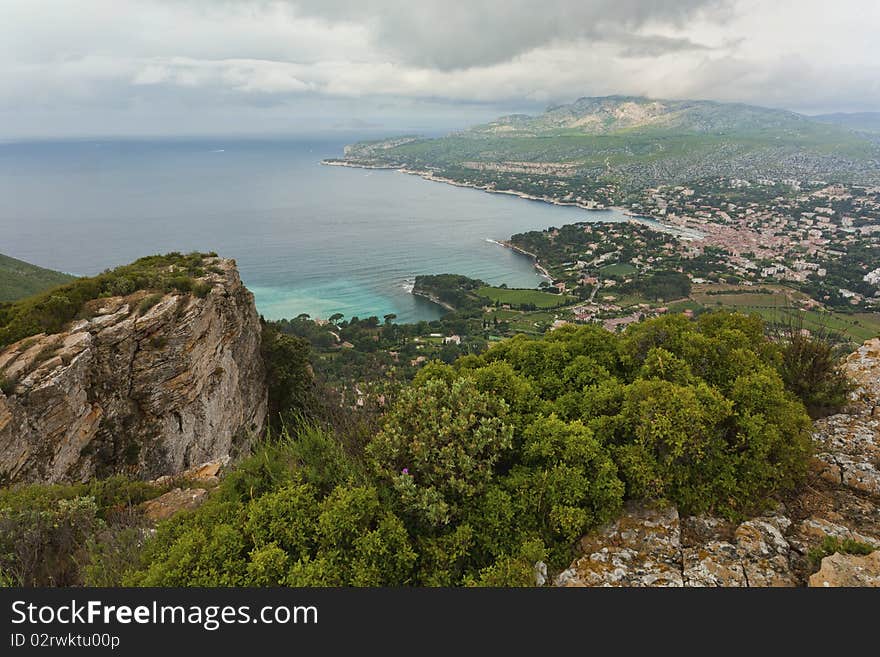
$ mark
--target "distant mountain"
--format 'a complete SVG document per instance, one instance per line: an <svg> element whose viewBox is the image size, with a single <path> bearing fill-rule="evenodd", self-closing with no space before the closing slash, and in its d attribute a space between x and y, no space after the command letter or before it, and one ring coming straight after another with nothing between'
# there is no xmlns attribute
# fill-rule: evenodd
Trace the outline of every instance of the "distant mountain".
<svg viewBox="0 0 880 657"><path fill-rule="evenodd" d="M552 106L540 115L515 114L437 139L400 138L349 145L341 163L359 166L403 167L440 174L468 184L483 185L502 184L521 191L530 185L540 185L539 175L614 184L627 191L663 184L677 184L708 177L728 177L814 180L821 179L880 184L880 140L871 135L793 112L734 103L654 99L626 96L581 98L570 104Z"/></svg>
<svg viewBox="0 0 880 657"><path fill-rule="evenodd" d="M501 135L535 135L558 134L604 135L636 130L714 134L749 131L762 131L771 130L785 134L810 133L816 125L806 117L792 112L739 104L704 101L657 100L641 97L609 96L581 98L570 104L551 106L540 116L511 115L485 125L472 128L470 133Z"/></svg>
<svg viewBox="0 0 880 657"><path fill-rule="evenodd" d="M812 116L813 120L845 127L854 130L876 133L880 133L880 112L862 112L860 113L836 113Z"/></svg>
<svg viewBox="0 0 880 657"><path fill-rule="evenodd" d="M12 301L36 294L49 288L63 284L74 279L71 275L43 268L0 254L0 302L7 301Z"/></svg>

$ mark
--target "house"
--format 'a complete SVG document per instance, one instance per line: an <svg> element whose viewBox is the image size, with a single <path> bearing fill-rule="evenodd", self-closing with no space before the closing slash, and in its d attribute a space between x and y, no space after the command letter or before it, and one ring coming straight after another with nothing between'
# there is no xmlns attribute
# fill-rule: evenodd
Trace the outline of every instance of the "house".
<svg viewBox="0 0 880 657"><path fill-rule="evenodd" d="M450 344L461 345L461 337L458 335L452 335L443 338L443 344Z"/></svg>

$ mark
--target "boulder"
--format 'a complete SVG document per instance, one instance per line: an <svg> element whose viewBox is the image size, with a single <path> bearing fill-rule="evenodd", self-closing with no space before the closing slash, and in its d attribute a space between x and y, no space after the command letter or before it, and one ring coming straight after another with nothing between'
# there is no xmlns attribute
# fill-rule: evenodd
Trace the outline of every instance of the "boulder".
<svg viewBox="0 0 880 657"><path fill-rule="evenodd" d="M154 522L158 522L168 518L182 511L194 509L201 505L206 498L208 491L200 488L185 489L181 488L176 488L158 497L140 504L140 508L146 518Z"/></svg>
<svg viewBox="0 0 880 657"><path fill-rule="evenodd" d="M820 570L809 577L809 587L880 587L880 551L875 551L868 555L862 556L836 553L830 556L823 558Z"/></svg>

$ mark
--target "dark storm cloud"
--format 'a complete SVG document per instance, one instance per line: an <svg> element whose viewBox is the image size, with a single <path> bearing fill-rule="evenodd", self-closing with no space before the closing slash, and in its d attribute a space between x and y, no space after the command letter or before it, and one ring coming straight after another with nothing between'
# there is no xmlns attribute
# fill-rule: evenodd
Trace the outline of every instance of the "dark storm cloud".
<svg viewBox="0 0 880 657"><path fill-rule="evenodd" d="M464 2L389 0L362 2L355 0L290 0L290 4L300 13L333 21L364 21L373 28L377 46L385 48L409 64L446 70L492 65L506 61L540 47L572 41L621 42L630 48L656 54L685 47L704 47L684 39L674 39L657 36L635 36L632 32L658 23L680 25L699 11L725 11L729 4L726 0L548 0L476 0Z"/></svg>

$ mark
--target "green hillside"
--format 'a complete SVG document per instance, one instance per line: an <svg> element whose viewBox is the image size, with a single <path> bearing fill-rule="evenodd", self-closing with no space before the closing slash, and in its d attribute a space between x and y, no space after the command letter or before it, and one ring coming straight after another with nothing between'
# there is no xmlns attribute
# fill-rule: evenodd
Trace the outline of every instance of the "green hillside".
<svg viewBox="0 0 880 657"><path fill-rule="evenodd" d="M17 300L36 294L52 287L66 283L74 279L71 275L43 268L0 254L0 302Z"/></svg>
<svg viewBox="0 0 880 657"><path fill-rule="evenodd" d="M437 139L402 138L351 145L346 150L345 160L351 163L428 169L464 182L485 185L493 182L516 183L510 188L523 189L523 183L556 178L571 183L586 179L618 185L625 189L639 189L659 184L682 183L712 176L814 179L880 183L880 143L868 135L792 112L740 104L703 101L658 100L636 97L611 96L600 98L582 98L570 104L554 106L538 116L512 115Z"/></svg>

